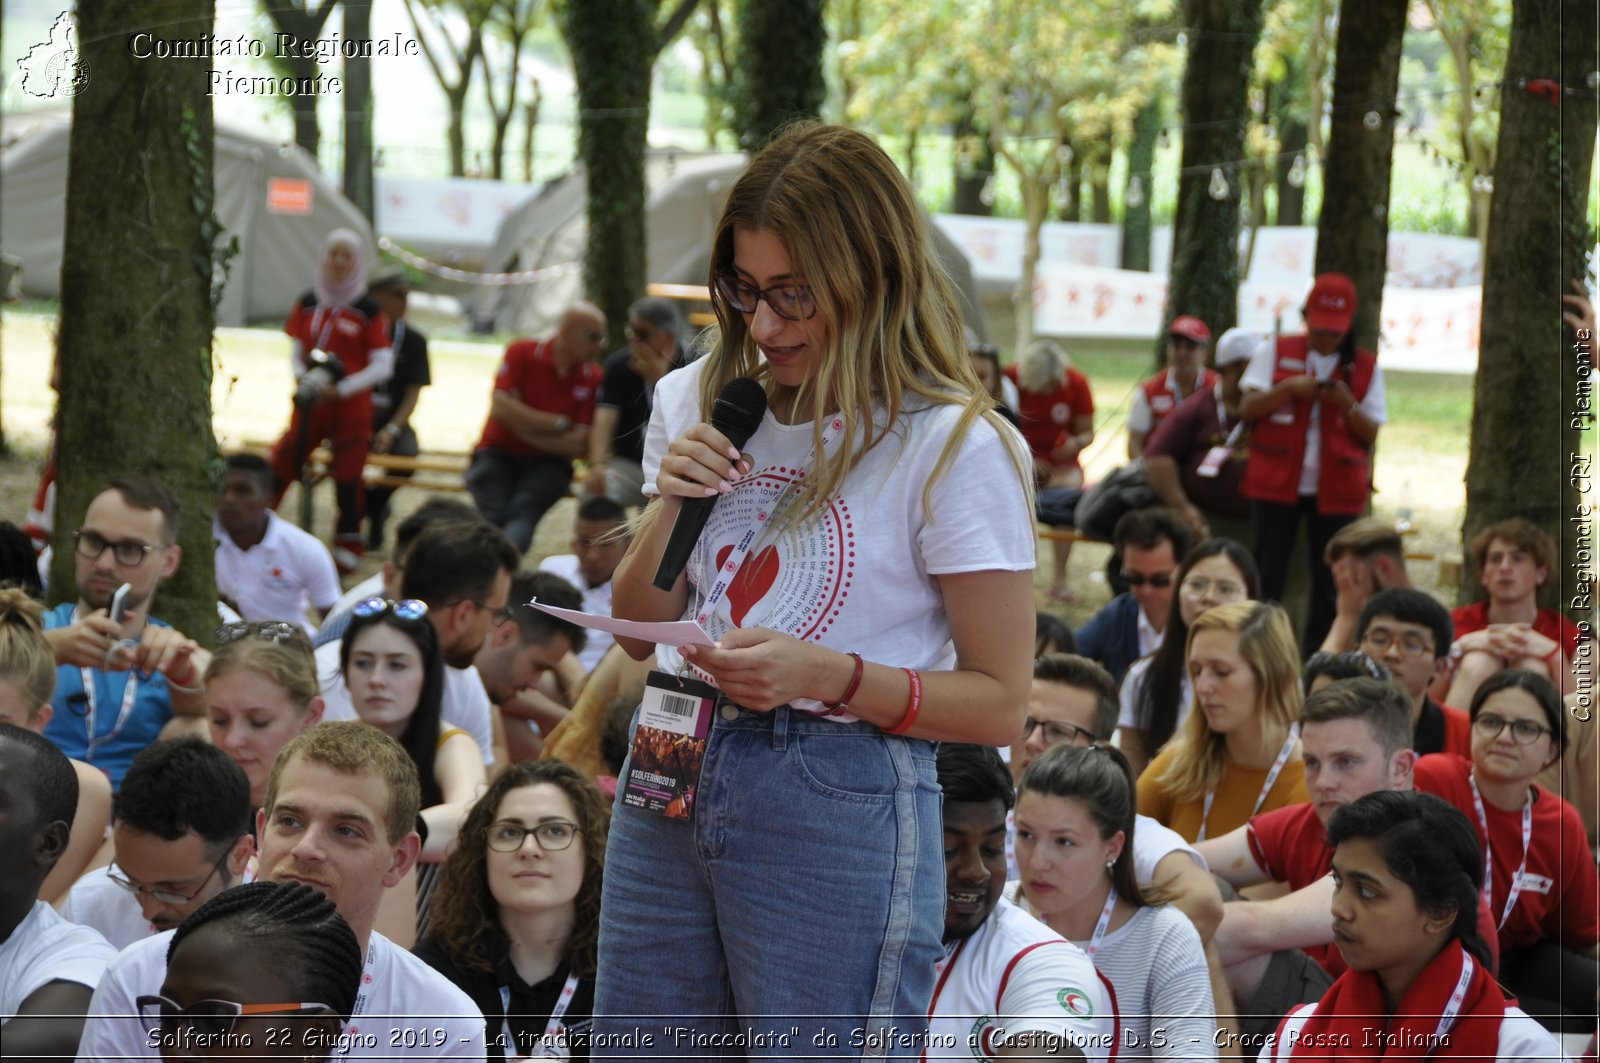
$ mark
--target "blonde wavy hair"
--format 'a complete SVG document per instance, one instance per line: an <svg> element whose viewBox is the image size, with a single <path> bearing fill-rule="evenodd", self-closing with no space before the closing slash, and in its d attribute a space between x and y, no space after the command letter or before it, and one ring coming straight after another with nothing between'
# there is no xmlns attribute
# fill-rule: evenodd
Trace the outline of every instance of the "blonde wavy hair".
<svg viewBox="0 0 1600 1063"><path fill-rule="evenodd" d="M45 706L51 702L56 682L56 664L50 647L44 636L42 606L23 589L13 586L0 587L0 678L17 684L29 704L27 722L31 724L38 720Z"/></svg>
<svg viewBox="0 0 1600 1063"><path fill-rule="evenodd" d="M792 522L817 514L864 455L891 433L908 398L961 407L962 413L923 492L924 511L930 515L929 494L979 417L991 423L1009 444L1019 481L1032 493L1031 461L995 411L996 403L981 387L968 356L957 301L949 278L932 253L930 239L912 191L887 154L868 136L847 128L802 121L786 127L751 162L731 190L715 232L708 284L715 293L718 273L733 273L735 229L770 232L782 240L794 271L810 289L826 333L819 371L795 390L778 383L767 373L744 317L718 297L712 301L720 326L702 381L701 408L707 419L723 386L734 377L749 376L763 383L774 400L788 399L799 416L809 412L818 455L826 419L835 405L845 425L844 438L861 442L821 458L786 519ZM879 405L888 412L885 426L875 427L874 411Z"/></svg>
<svg viewBox="0 0 1600 1063"><path fill-rule="evenodd" d="M1303 699L1299 679L1299 654L1293 630L1285 611L1274 603L1243 601L1213 607L1200 615L1190 626L1185 656L1191 656L1196 636L1205 631L1227 631L1238 635L1239 653L1253 671L1258 689L1256 716L1264 748L1277 750L1287 738L1291 726L1298 720ZM1173 740L1174 756L1154 782L1178 802L1199 801L1220 783L1226 761L1225 737L1211 730L1196 703Z"/></svg>

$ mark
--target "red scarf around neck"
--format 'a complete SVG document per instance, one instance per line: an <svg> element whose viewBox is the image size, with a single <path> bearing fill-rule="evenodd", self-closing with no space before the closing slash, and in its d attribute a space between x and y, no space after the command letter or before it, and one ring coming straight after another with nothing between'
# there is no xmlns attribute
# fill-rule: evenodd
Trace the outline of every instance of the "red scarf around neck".
<svg viewBox="0 0 1600 1063"><path fill-rule="evenodd" d="M1290 1056L1293 1060L1467 1058L1496 1059L1506 1000L1499 986L1480 962L1473 960L1473 969L1452 1025L1442 1037L1436 1037L1444 1011L1457 988L1467 956L1458 939L1453 938L1411 983L1393 1017L1388 1018L1379 981L1374 973L1348 970L1330 987L1303 1028Z"/></svg>

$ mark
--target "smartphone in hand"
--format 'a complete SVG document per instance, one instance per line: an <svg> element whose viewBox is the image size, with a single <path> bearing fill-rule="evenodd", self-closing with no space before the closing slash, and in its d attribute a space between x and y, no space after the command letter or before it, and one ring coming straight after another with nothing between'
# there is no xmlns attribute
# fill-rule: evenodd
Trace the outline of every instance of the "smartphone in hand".
<svg viewBox="0 0 1600 1063"><path fill-rule="evenodd" d="M121 624L125 621L126 605L126 600L131 592L131 584L124 582L114 593L109 610L109 617L114 623Z"/></svg>

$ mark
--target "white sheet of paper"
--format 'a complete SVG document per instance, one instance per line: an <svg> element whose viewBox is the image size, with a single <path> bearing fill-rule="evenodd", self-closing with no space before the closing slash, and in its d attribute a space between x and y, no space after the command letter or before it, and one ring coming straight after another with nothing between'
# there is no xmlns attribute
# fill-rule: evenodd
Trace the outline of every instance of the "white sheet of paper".
<svg viewBox="0 0 1600 1063"><path fill-rule="evenodd" d="M623 620L600 614L594 614L544 605L532 598L528 604L555 617L573 622L581 626L653 643L674 646L697 646L714 647L715 643L694 620L664 622L639 622Z"/></svg>

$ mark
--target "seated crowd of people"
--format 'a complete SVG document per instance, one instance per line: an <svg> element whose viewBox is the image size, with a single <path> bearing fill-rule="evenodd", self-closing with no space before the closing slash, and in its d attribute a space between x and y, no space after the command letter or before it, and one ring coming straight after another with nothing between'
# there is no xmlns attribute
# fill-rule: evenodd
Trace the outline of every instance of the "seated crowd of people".
<svg viewBox="0 0 1600 1063"><path fill-rule="evenodd" d="M261 1051L307 1059L588 1057L607 829L645 671L606 636L532 605L605 614L641 487L629 446L648 418L650 385L683 360L676 319L648 300L633 308L630 347L589 375L604 321L585 303L568 311L554 340L509 355L469 486L476 504L431 497L399 521L382 570L345 591L326 547L272 511L284 483L264 459L230 456L215 521L219 624L209 650L156 617L156 594L182 563L177 497L149 476L116 478L95 495L71 538L77 596L48 609L25 587L0 587L0 833L14 857L0 874L0 1013L7 1055L124 1059ZM1557 1034L1593 1038L1600 977L1593 726L1574 714L1591 632L1536 602L1556 563L1550 535L1522 518L1485 527L1469 546L1485 600L1451 611L1409 582L1400 535L1384 522L1275 502L1274 521L1308 520L1315 572L1301 636L1282 604L1290 555L1252 547L1241 508L1240 404L1276 395L1272 344L1230 332L1207 369L1208 327L1182 316L1172 321L1168 367L1139 388L1128 439L1160 504L1127 512L1112 532L1115 596L1077 631L1041 612L1025 727L1009 748L944 743L938 750L946 865L944 954L927 1012L926 1058L1267 1059L1414 1057L1561 1058ZM986 388L1014 411L1045 489L1082 486L1081 452L1095 437L1087 384L1058 346L1042 340L1005 374L989 347L972 350ZM588 458L569 553L521 569L536 524L572 486L574 456ZM1362 398L1328 389L1356 434L1383 421L1382 394L1346 359ZM1070 600L1062 541L1048 594ZM569 405L540 408L553 380Z"/></svg>

